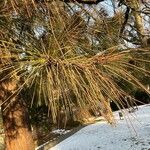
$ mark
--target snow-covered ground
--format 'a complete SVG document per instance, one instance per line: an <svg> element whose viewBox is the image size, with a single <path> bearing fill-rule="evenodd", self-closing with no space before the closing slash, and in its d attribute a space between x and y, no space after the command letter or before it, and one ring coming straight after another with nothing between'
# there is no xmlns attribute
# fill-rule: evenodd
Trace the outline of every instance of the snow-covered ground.
<svg viewBox="0 0 150 150"><path fill-rule="evenodd" d="M105 122L101 122L90 125L82 129L63 141L57 145L49 149L50 150L150 150L150 105L144 105L139 107L138 111L137 111L133 113L127 113L126 119L122 120L119 119L118 112L114 113L117 123L115 128L111 126Z"/></svg>
<svg viewBox="0 0 150 150"><path fill-rule="evenodd" d="M65 134L71 131L69 130L62 129L58 129L51 132L57 134L61 135Z"/></svg>

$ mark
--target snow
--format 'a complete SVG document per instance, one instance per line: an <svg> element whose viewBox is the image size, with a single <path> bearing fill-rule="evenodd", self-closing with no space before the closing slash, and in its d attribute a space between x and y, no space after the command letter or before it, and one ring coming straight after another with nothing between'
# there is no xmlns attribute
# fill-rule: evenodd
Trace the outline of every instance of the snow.
<svg viewBox="0 0 150 150"><path fill-rule="evenodd" d="M70 130L60 129L55 129L57 130L53 130L52 133L58 134L62 135L67 133L71 131Z"/></svg>
<svg viewBox="0 0 150 150"><path fill-rule="evenodd" d="M37 150L44 149L42 148L50 142L47 142L35 148L35 150Z"/></svg>
<svg viewBox="0 0 150 150"><path fill-rule="evenodd" d="M132 113L127 113L126 111L126 117L124 120L120 120L117 112L114 113L117 122L116 127L113 127L105 122L99 122L88 126L82 129L63 141L55 146L49 149L50 150L150 150L150 105L144 105L139 107L139 108L136 112Z"/></svg>
<svg viewBox="0 0 150 150"><path fill-rule="evenodd" d="M69 133L71 130L59 129L55 129L57 130L53 130L51 133L62 135ZM39 150L43 148L43 147L49 143L49 141L35 148L35 150ZM51 141L51 140L50 139L50 141Z"/></svg>

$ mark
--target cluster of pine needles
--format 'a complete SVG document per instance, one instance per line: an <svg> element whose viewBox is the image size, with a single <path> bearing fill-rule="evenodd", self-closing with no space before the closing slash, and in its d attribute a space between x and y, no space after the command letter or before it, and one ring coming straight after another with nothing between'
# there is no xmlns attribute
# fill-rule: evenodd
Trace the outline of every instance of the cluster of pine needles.
<svg viewBox="0 0 150 150"><path fill-rule="evenodd" d="M128 95L127 89L130 86L143 89L148 93L150 93L140 81L137 74L139 73L144 76L149 76L150 72L144 67L150 63L148 56L150 52L148 49L136 48L131 49L123 47L120 43L119 34L119 28L121 23L119 13L112 19L103 14L98 14L96 18L96 13L100 13L95 10L94 12L88 11L78 6L77 12L65 5L65 7L61 1L45 2L39 2L24 0L20 1L14 0L8 0L5 5L5 7L0 12L9 23L7 24L2 24L0 44L0 83L10 80L15 80L17 85L12 95L20 94L22 90L30 95L29 100L31 106L36 104L40 105L45 104L49 107L50 114L55 122L61 107L66 111L71 111L75 107L86 108L95 112L98 110L106 119L110 123L114 122L110 101L113 101L120 109L124 107L125 103L124 97ZM11 96L5 100L11 102ZM115 22L116 27L109 25ZM21 28L23 23L24 30ZM87 18L91 18L90 22ZM127 84L128 87L124 88ZM8 6L10 7L8 12Z"/></svg>

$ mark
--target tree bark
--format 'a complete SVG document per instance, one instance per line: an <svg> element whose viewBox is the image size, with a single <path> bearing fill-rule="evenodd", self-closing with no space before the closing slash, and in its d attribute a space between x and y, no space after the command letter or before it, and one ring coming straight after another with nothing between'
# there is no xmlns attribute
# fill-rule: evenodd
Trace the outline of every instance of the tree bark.
<svg viewBox="0 0 150 150"><path fill-rule="evenodd" d="M132 0L131 3L131 8L133 8L134 9L133 14L133 15L135 19L135 24L137 31L137 33L139 37L142 47L148 46L147 45L146 37L144 31L145 33L144 26L144 25L142 17L140 13L140 9L141 5L139 0Z"/></svg>
<svg viewBox="0 0 150 150"><path fill-rule="evenodd" d="M32 138L31 127L30 129L29 123L28 110L25 103L22 98L21 99L19 95L15 96L13 96L9 101L5 101L11 94L12 96L12 92L16 86L13 84L16 84L12 82L8 82L6 83L2 83L0 89L0 98L2 101L2 113L3 121L5 136L5 140L6 150L34 150L34 142Z"/></svg>

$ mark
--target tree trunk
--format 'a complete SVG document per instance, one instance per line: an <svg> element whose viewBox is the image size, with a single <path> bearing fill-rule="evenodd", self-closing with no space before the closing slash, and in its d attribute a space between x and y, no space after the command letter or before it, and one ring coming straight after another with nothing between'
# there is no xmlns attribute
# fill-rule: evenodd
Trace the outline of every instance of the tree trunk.
<svg viewBox="0 0 150 150"><path fill-rule="evenodd" d="M2 83L0 89L0 98L2 101L3 102L2 107L2 113L4 129L5 134L5 138L6 150L34 150L34 142L32 138L31 127L30 129L29 123L28 110L25 103L22 98L21 99L19 95L15 96L13 96L9 101L5 101L11 94L12 96L13 91L16 87L15 83L13 82L9 82L5 83Z"/></svg>
<svg viewBox="0 0 150 150"><path fill-rule="evenodd" d="M147 44L145 33L143 20L141 14L140 13L140 9L141 5L139 0L132 0L131 3L131 8L133 8L134 9L133 14L133 15L135 19L135 24L137 31L137 33L139 37L142 47L145 47Z"/></svg>

